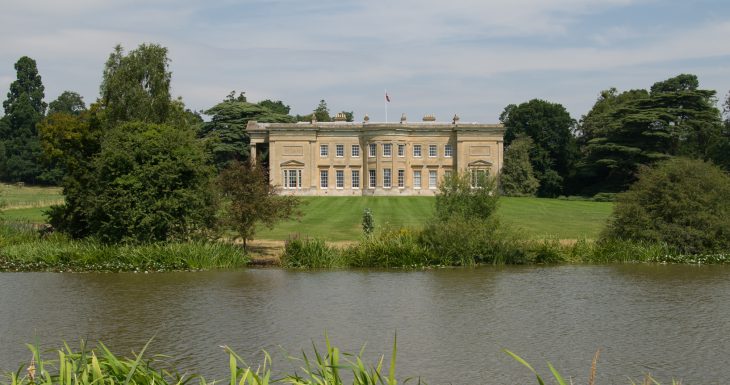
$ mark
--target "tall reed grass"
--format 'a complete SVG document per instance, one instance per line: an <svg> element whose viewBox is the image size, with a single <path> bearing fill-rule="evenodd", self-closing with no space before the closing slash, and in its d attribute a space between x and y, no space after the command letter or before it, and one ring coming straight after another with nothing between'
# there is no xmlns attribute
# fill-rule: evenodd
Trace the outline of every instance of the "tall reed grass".
<svg viewBox="0 0 730 385"><path fill-rule="evenodd" d="M222 242L195 241L146 244L109 245L91 239L73 240L61 234L55 233L42 237L34 226L13 224L0 225L0 271L144 271L193 270L242 267L247 265L249 258L240 246Z"/></svg>

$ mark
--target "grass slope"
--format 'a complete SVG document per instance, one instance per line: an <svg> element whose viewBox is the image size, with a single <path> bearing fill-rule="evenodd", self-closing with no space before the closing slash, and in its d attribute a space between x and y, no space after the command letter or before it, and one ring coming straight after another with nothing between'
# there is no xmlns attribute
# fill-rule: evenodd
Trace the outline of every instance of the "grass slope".
<svg viewBox="0 0 730 385"><path fill-rule="evenodd" d="M301 221L289 221L281 223L271 230L261 228L256 237L262 239L287 239L290 235L297 234L303 237L315 237L333 241L354 240L360 236L362 212L366 208L371 208L378 228L410 226L416 227L421 226L429 220L433 212L434 198L430 197L307 197L303 199L307 204L302 208L303 214ZM529 238L547 238L552 237L564 239L596 238L603 227L612 209L612 203L583 201L574 201L538 198L510 198L506 197L501 199L498 211L504 222L520 229Z"/></svg>
<svg viewBox="0 0 730 385"><path fill-rule="evenodd" d="M262 239L284 240L295 234L305 237L316 237L331 241L357 240L360 236L362 213L365 208L371 208L378 228L418 227L426 223L433 214L434 197L302 197L305 204L302 208L303 215L299 221L282 222L273 229L260 228L255 238ZM571 239L596 238L603 227L613 207L613 203L533 198L512 198L506 197L501 199L498 211L504 222L520 229L526 237ZM42 224L45 220L42 211L52 204L59 204L64 200L59 187L19 187L11 185L0 185L1 197L7 204L3 212L4 219Z"/></svg>

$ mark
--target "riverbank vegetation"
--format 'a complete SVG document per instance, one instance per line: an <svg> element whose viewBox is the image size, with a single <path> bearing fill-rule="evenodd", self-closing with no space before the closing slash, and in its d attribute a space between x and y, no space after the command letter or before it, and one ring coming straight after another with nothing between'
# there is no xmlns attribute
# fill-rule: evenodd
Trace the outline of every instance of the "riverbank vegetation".
<svg viewBox="0 0 730 385"><path fill-rule="evenodd" d="M221 346L224 354L228 356L228 377L224 379L208 380L198 374L180 371L170 364L170 357L146 355L149 342L133 357L123 357L115 354L101 342L91 348L82 342L79 350L74 350L67 344L56 352L58 359L46 359L35 345L28 345L32 355L31 361L0 379L0 385L140 385L144 384L179 385L193 382L202 385L225 383L233 385L266 385L271 384L314 385L330 384L377 385L392 385L409 383L427 383L427 378L400 378L396 377L397 363L397 344L395 338L389 360L383 354L374 363L368 364L363 356L364 348L356 354L346 352L331 344L326 336L324 349L320 349L313 343L312 352L302 352L300 357L286 357L290 361L295 362L300 369L293 373L274 373L274 360L270 354L263 352L263 361L256 365L249 365L229 346ZM534 375L537 383L542 385L547 383L530 364L513 352L504 349L506 354L522 365ZM588 385L595 384L599 353L597 352L590 365ZM565 385L569 383L553 365L547 363L556 384ZM661 384L646 373L638 383L659 385ZM630 376L626 384L638 384Z"/></svg>

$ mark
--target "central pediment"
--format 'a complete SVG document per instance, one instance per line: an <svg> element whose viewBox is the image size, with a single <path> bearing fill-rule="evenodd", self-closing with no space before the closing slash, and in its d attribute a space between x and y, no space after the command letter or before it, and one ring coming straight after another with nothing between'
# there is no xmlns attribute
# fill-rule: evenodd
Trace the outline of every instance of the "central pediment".
<svg viewBox="0 0 730 385"><path fill-rule="evenodd" d="M294 160L290 160L280 163L281 168L282 167L303 167L305 164L299 161Z"/></svg>
<svg viewBox="0 0 730 385"><path fill-rule="evenodd" d="M492 165L492 163L488 161L484 160L477 160L472 162L471 162L467 165L470 167L491 167Z"/></svg>

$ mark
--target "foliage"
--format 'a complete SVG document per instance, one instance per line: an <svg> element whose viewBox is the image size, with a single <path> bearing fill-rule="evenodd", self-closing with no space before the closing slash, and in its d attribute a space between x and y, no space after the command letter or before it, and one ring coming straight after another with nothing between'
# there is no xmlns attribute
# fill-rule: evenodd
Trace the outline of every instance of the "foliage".
<svg viewBox="0 0 730 385"><path fill-rule="evenodd" d="M326 101L322 98L313 113L316 118L317 122L328 122L332 121Z"/></svg>
<svg viewBox="0 0 730 385"><path fill-rule="evenodd" d="M3 103L5 115L0 121L0 147L2 147L2 156L0 156L0 180L11 182L40 183L53 183L52 178L44 174L44 169L40 163L41 150L36 125L42 118L45 112L46 104L43 100L44 96L44 88L35 60L23 55L15 64L17 79L11 83L7 98Z"/></svg>
<svg viewBox="0 0 730 385"><path fill-rule="evenodd" d="M439 186L439 189L435 199L435 212L436 218L440 221L445 221L453 217L458 217L468 219L474 218L483 219L489 218L496 210L499 196L496 190L496 183L494 179L481 174L474 175L463 172L454 172L443 179ZM478 178L475 184L481 187L472 187L474 177Z"/></svg>
<svg viewBox="0 0 730 385"><path fill-rule="evenodd" d="M499 188L504 195L511 196L531 196L535 194L539 187L539 181L535 178L529 156L530 151L533 145L532 139L526 136L522 136L515 139L505 151L503 167L500 173L499 180Z"/></svg>
<svg viewBox="0 0 730 385"><path fill-rule="evenodd" d="M192 131L169 126L137 122L124 124L107 132L103 139L99 153L91 162L88 173L80 176L84 183L78 186L65 185L66 203L49 211L51 224L58 229L69 233L76 238L93 235L105 242L117 242L126 241L145 242L186 239L196 236L213 225L214 217L213 197L210 185L213 170L209 167L201 145L196 141Z"/></svg>
<svg viewBox="0 0 730 385"><path fill-rule="evenodd" d="M270 228L279 221L287 219L299 214L298 209L300 202L299 197L277 195L274 187L269 184L268 178L261 167L247 163L233 162L221 172L217 180L217 184L225 202L224 211L222 215L222 221L224 225L234 230L237 238L243 240L245 249L247 240L251 240L255 234L257 224L262 224Z"/></svg>
<svg viewBox="0 0 730 385"><path fill-rule="evenodd" d="M665 243L672 248L683 253L701 253L730 250L730 202L727 198L730 194L730 177L717 167L702 161L683 158L674 158L651 168L645 168L640 172L638 181L626 192L618 196L617 203L604 236L609 239L624 239L654 243Z"/></svg>
<svg viewBox="0 0 730 385"><path fill-rule="evenodd" d="M581 143L584 156L578 166L578 177L582 184L592 186L591 191L624 191L635 179L640 166L647 165L676 156L706 159L712 157L723 137L719 111L714 105L715 91L698 89L697 76L683 74L652 85L650 93L645 90L631 90L619 94L615 88L603 92L592 109L581 121Z"/></svg>
<svg viewBox="0 0 730 385"><path fill-rule="evenodd" d="M294 118L288 115L289 107L284 105L281 101L274 102L266 100L258 104L251 103L238 99L229 98L205 111L206 115L212 116L211 120L201 125L198 135L208 141L208 147L218 169L222 170L230 161L245 161L249 159L249 139L246 131L246 127L249 121L276 123L293 122Z"/></svg>
<svg viewBox="0 0 730 385"><path fill-rule="evenodd" d="M8 222L0 225L0 271L150 271L195 270L222 268L238 268L246 266L249 260L247 255L238 247L232 244L220 242L196 241L155 243L140 245L109 245L93 239L73 240L60 233L41 233L36 226Z"/></svg>
<svg viewBox="0 0 730 385"><path fill-rule="evenodd" d="M321 239L302 239L297 237L286 241L284 251L281 257L282 266L290 268L343 268L349 265L341 251L335 247L329 246Z"/></svg>
<svg viewBox="0 0 730 385"><path fill-rule="evenodd" d="M101 87L101 103L105 109L106 124L111 127L124 122L137 121L160 124L168 121L171 110L170 81L169 61L166 48L155 44L143 44L125 55L123 48L118 44L106 62Z"/></svg>
<svg viewBox="0 0 730 385"><path fill-rule="evenodd" d="M73 115L77 115L86 110L86 106L83 100L83 97L77 93L72 91L64 91L57 99L48 104L48 115L56 113L64 113Z"/></svg>
<svg viewBox="0 0 730 385"><path fill-rule="evenodd" d="M371 235L375 229L375 225L374 218L370 209L366 208L363 212L362 221L362 225L363 233L367 236Z"/></svg>
<svg viewBox="0 0 730 385"><path fill-rule="evenodd" d="M577 148L571 131L575 123L563 105L538 99L534 99L519 105L509 104L500 116L500 120L506 128L504 139L504 144L508 146L521 135L530 137L534 142L529 155L533 170L540 184L538 191L538 196L545 197L556 197L563 191L565 181L569 176L574 162L577 156Z"/></svg>
<svg viewBox="0 0 730 385"><path fill-rule="evenodd" d="M354 267L412 268L444 264L426 247L419 242L419 232L406 228L381 231L377 236L369 237L362 239L356 244L349 247L342 251L345 256L349 266Z"/></svg>

